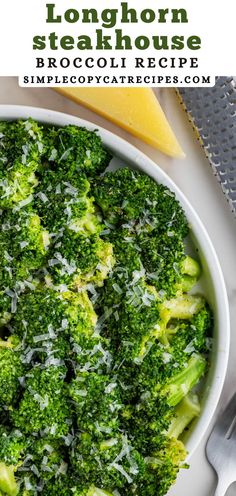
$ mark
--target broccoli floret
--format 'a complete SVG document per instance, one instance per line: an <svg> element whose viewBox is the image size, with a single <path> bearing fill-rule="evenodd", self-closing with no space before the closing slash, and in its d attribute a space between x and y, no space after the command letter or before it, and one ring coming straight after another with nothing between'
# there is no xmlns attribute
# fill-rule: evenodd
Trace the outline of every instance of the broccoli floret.
<svg viewBox="0 0 236 496"><path fill-rule="evenodd" d="M143 266L140 256L140 248L136 242L136 238L132 236L127 228L113 229L115 228L110 229L109 227L104 230L104 239L112 243L115 259L115 269L118 273L121 268L126 271L126 277L132 277L132 272L142 270Z"/></svg>
<svg viewBox="0 0 236 496"><path fill-rule="evenodd" d="M75 372L86 372L107 373L111 371L112 365L112 356L110 350L110 343L108 339L103 338L95 333L93 336L87 336L81 332L78 332L70 339L73 363Z"/></svg>
<svg viewBox="0 0 236 496"><path fill-rule="evenodd" d="M32 202L33 198L32 194L37 184L37 181L35 177L35 174L28 169L20 163L15 165L14 169L10 169L8 173L0 173L0 208L13 208L17 205L18 208L21 208Z"/></svg>
<svg viewBox="0 0 236 496"><path fill-rule="evenodd" d="M0 439L0 461L5 463L7 466L11 465L17 467L22 463L24 453L25 453L29 445L29 441L26 438L20 431L15 429L11 431L6 427L1 426L0 431L1 436Z"/></svg>
<svg viewBox="0 0 236 496"><path fill-rule="evenodd" d="M170 379L174 371L177 373L182 371L185 367L191 356L197 353L207 352L208 340L207 336L211 328L211 322L210 313L208 307L204 308L187 320L174 320L170 327L166 329L167 337L167 341L164 345L159 341L163 339L163 333L160 337L158 341L153 342L151 347L146 355L133 375L136 376L139 389L141 393L149 388L155 388L156 380L163 385ZM205 327L197 329L193 324L196 321L204 322L203 321L205 315Z"/></svg>
<svg viewBox="0 0 236 496"><path fill-rule="evenodd" d="M22 121L6 123L1 123L0 130L0 206L4 208L12 208L15 206L20 207L32 200L31 196L37 183L35 172L38 166L39 160L43 151L42 132L37 123L30 119L27 121Z"/></svg>
<svg viewBox="0 0 236 496"><path fill-rule="evenodd" d="M195 363L196 359L197 353L207 351L207 334L209 333L211 321L211 315L208 307L203 307L199 312L187 320L173 320L173 327L166 328L168 339L167 343L163 345L160 341L163 335L159 339L152 342L150 348L142 360L137 364L136 368L131 367L130 371L127 367L124 375L124 369L120 369L125 382L132 384L133 391L136 391L136 396L139 397L155 391L158 382L160 391L165 387L166 383L172 382L173 374L181 374L186 368L192 356ZM196 326L192 325L195 320L205 324L197 330ZM205 369L204 360L202 360L203 370ZM130 380L133 376L135 380Z"/></svg>
<svg viewBox="0 0 236 496"><path fill-rule="evenodd" d="M110 338L114 350L115 350L117 360L140 361L146 353L150 342L160 336L162 329L160 325L160 304L155 289L143 282L142 276L142 272L133 273L133 281L128 280L123 287L119 279L111 279L110 284L106 285L105 290L103 294L104 314L100 316L98 323L101 327L102 334Z"/></svg>
<svg viewBox="0 0 236 496"><path fill-rule="evenodd" d="M176 406L189 392L199 381L206 371L207 361L202 355L198 354L193 354L186 365L183 370L172 376L164 387L161 387L161 393L162 397L166 397L167 401L170 406Z"/></svg>
<svg viewBox="0 0 236 496"><path fill-rule="evenodd" d="M204 298L197 296L185 295L171 300L161 301L155 289L143 282L142 272L133 272L133 281L128 279L125 286L120 286L111 276L111 283L105 286L102 303L106 305L104 314L100 316L98 323L102 320L101 330L104 335L111 338L111 342L115 350L118 357L140 363L149 351L153 343L158 339L164 344L168 344L168 338L167 325L174 319L190 319L206 305ZM112 303L114 311L107 311Z"/></svg>
<svg viewBox="0 0 236 496"><path fill-rule="evenodd" d="M22 363L21 358L20 352L13 348L10 342L1 341L0 344L0 404L1 408L8 408L16 403L18 398L20 387L20 383L19 379L24 375L25 368ZM8 343L9 347L5 347Z"/></svg>
<svg viewBox="0 0 236 496"><path fill-rule="evenodd" d="M66 461L65 462L66 452L65 446L61 441L44 438L43 439L31 438L28 443L27 455L25 458L23 465L17 473L18 479L21 479L21 485L24 485L24 480L26 476L32 485L43 487L47 485L51 479L57 478L61 475L66 473L68 465Z"/></svg>
<svg viewBox="0 0 236 496"><path fill-rule="evenodd" d="M21 345L24 363L28 363L37 358L44 362L48 365L56 360L61 359L65 360L68 367L72 363L75 370L86 371L86 370L107 371L111 366L112 359L109 350L109 342L95 333L95 328L97 317L95 312L86 292L82 291L78 293L74 293L70 291L59 293L50 288L45 287L41 287L30 293L22 295L18 302L17 312L13 319L11 327L14 336L18 337L23 341Z"/></svg>
<svg viewBox="0 0 236 496"><path fill-rule="evenodd" d="M197 352L204 353L209 351L209 338L212 328L212 313L208 305L206 303L190 320L173 320L170 325L166 330L173 354L178 362L180 360L182 355L190 354L193 352Z"/></svg>
<svg viewBox="0 0 236 496"><path fill-rule="evenodd" d="M135 439L135 445L146 457L147 453L146 450L153 446L154 450L162 441L162 435L164 431L168 431L173 418L176 413L172 407L178 404L200 379L206 371L207 361L202 355L196 354L196 350L193 347L187 348L193 338L194 332L192 328L192 334L188 333L188 338L184 339L178 336L179 331L174 334L169 344L164 345L158 341L153 342L148 352L140 363L136 363L136 368L133 364L128 370L127 366L121 367L119 377L123 381L125 392L122 391L122 397L128 406L122 411L123 420L128 429L132 431ZM187 325L191 328L191 322L198 317L194 315Z"/></svg>
<svg viewBox="0 0 236 496"><path fill-rule="evenodd" d="M47 269L52 281L55 285L66 284L73 288L83 286L90 283L101 286L104 280L107 276L112 267L113 262L112 245L104 241L96 234L86 235L66 229L58 237L55 246L50 250L49 255L48 265Z"/></svg>
<svg viewBox="0 0 236 496"><path fill-rule="evenodd" d="M157 230L148 235L144 233L138 236L138 242L141 249L141 260L147 272L147 279L166 297L176 296L175 295L177 291L176 285L181 280L181 265L185 259L184 246L182 239L174 233L169 232L159 235L161 234Z"/></svg>
<svg viewBox="0 0 236 496"><path fill-rule="evenodd" d="M1 122L0 127L0 131L1 135L0 140L0 149L1 163L7 164L7 168L11 168L15 161L21 160L23 164L29 167L32 162L36 164L43 152L42 133L42 128L32 118L24 121L21 120L12 122Z"/></svg>
<svg viewBox="0 0 236 496"><path fill-rule="evenodd" d="M84 336L88 338L93 335L94 329L96 322L96 316L91 303L85 292L76 293L68 292L59 293L50 288L43 287L35 290L28 294L21 295L17 307L17 311L12 322L12 329L15 335L21 339L24 346L24 352L26 356L26 363L28 354L32 357L32 350L40 347L40 354L45 356L45 358L56 356L62 357L66 356L70 339L75 341Z"/></svg>
<svg viewBox="0 0 236 496"><path fill-rule="evenodd" d="M106 220L116 225L121 225L128 222L130 227L131 232L151 231L156 228L160 232L168 230L177 233L182 237L186 236L188 232L188 227L186 218L182 208L176 199L174 194L166 187L157 183L145 174L128 168L123 168L113 172L109 172L99 179L94 188L94 195L97 203L101 209Z"/></svg>
<svg viewBox="0 0 236 496"><path fill-rule="evenodd" d="M72 495L76 496L80 496L80 492L77 492L76 486L75 485L75 481L73 481L65 475L60 477L54 478L47 482L46 486L43 488L42 493L41 491L42 496L72 496ZM81 496L86 496L86 491L84 494L81 490Z"/></svg>
<svg viewBox="0 0 236 496"><path fill-rule="evenodd" d="M92 179L95 178L106 169L111 159L111 155L110 154L103 145L101 139L96 132L90 131L84 128L71 125L69 125L62 128L46 130L47 152L46 157L49 162L52 169L54 168L59 169L65 172L68 178L76 173L84 172L88 178Z"/></svg>
<svg viewBox="0 0 236 496"><path fill-rule="evenodd" d="M164 496L172 485L175 483L177 475L181 467L182 468L186 468L187 466L183 464L187 454L186 450L182 442L174 439L170 439L165 442L161 450L156 453L154 453L150 456L145 458L147 468L146 469L145 476L139 481L139 485L134 494L141 496ZM127 496L131 493L127 492Z"/></svg>
<svg viewBox="0 0 236 496"><path fill-rule="evenodd" d="M69 474L59 477L49 482L43 490L42 495L45 496L78 496L113 496L111 493L93 486L84 486L84 484L78 484L78 479L69 473Z"/></svg>
<svg viewBox="0 0 236 496"><path fill-rule="evenodd" d="M56 439L68 434L71 422L71 413L64 381L66 373L66 368L62 366L51 366L43 369L36 365L32 370L27 373L25 385L25 390L17 410L11 412L11 417L13 424L25 434L42 433L49 438Z"/></svg>
<svg viewBox="0 0 236 496"><path fill-rule="evenodd" d="M160 323L160 313L159 302L154 288L140 282L130 287L126 293L126 297L123 303L121 312L119 314L119 320L117 323L119 354L125 358L132 359L134 362L139 363L147 353L153 341L161 336L162 330Z"/></svg>
<svg viewBox="0 0 236 496"><path fill-rule="evenodd" d="M47 170L35 191L36 205L37 210L42 220L44 226L55 236L58 231L64 227L67 227L76 232L95 233L102 229L98 216L94 215L95 208L93 204L93 199L88 197L90 185L85 176L77 173L73 179L69 181L63 171L61 174L55 174L55 171Z"/></svg>
<svg viewBox="0 0 236 496"><path fill-rule="evenodd" d="M17 212L9 211L3 211L2 216L2 229L0 237L0 244L3 255L1 264L0 279L0 283L2 287L9 287L15 290L17 283L27 280L31 277L32 272L38 269L42 264L44 260L49 242L48 233L42 227L39 217L34 210L28 207Z"/></svg>
<svg viewBox="0 0 236 496"><path fill-rule="evenodd" d="M145 273L136 247L132 243L125 241L120 232L117 232L117 238L115 234L107 238L113 247L114 258L115 260L112 269L105 280L104 285L95 298L95 307L102 319L107 320L106 313L109 312L113 318L113 327L116 327L119 316L118 314L123 301L129 289L137 285L138 281L144 278Z"/></svg>
<svg viewBox="0 0 236 496"><path fill-rule="evenodd" d="M137 403L138 410L150 409L153 416L154 408L153 404L155 404L155 408L159 408L159 402L164 411L169 412L169 407L174 407L188 394L206 372L207 362L204 356L193 352L190 357L186 353L185 358L179 365L176 361L175 363L172 354L167 352L172 350L167 348L162 349L159 344L154 343L153 348L145 358L137 371L136 385ZM159 416L156 416L159 423Z"/></svg>
<svg viewBox="0 0 236 496"><path fill-rule="evenodd" d="M28 441L22 433L18 430L13 430L11 431L7 428L2 426L0 429L0 491L3 491L4 495L15 496L18 494L18 485L16 481L16 472L18 468L22 465L23 461L23 457L29 445Z"/></svg>
<svg viewBox="0 0 236 496"><path fill-rule="evenodd" d="M206 304L198 313L193 316L191 324L192 336L193 334L194 348L199 352L204 353L209 351L209 346L210 344L208 339L211 335L212 330L213 326L213 315L210 307Z"/></svg>
<svg viewBox="0 0 236 496"><path fill-rule="evenodd" d="M105 239L112 242L115 259L115 266L114 271L120 272L122 267L125 278L132 277L132 272L143 270L147 281L151 285L155 286L161 298L170 298L191 290L199 278L200 274L200 267L197 261L186 255L184 244L180 237L174 233L169 232L160 234L157 230L142 234L136 235L129 232L127 228L118 228L105 235Z"/></svg>
<svg viewBox="0 0 236 496"><path fill-rule="evenodd" d="M145 390L141 395L131 400L132 402L125 407L122 411L122 416L123 424L128 432L132 432L133 445L144 457L149 456L151 453L160 449L165 441L167 431L173 418L173 407L168 404L165 398L161 398L158 393L150 388Z"/></svg>
<svg viewBox="0 0 236 496"><path fill-rule="evenodd" d="M108 437L102 441L98 440L87 433L83 433L78 436L76 444L73 447L73 453L71 457L72 466L79 482L85 486L93 484L97 487L108 491L112 493L115 489L122 489L122 493L126 486L130 487L131 483L135 480L139 471L142 471L145 464L143 458L132 446L126 435L119 434L112 438Z"/></svg>
<svg viewBox="0 0 236 496"><path fill-rule="evenodd" d="M82 373L78 373L75 379L70 383L69 392L75 407L77 422L79 430L86 431L91 433L95 432L97 436L114 435L119 428L118 413L121 407L121 402L118 384L115 378L110 377L107 375L98 374L91 372L86 372Z"/></svg>
<svg viewBox="0 0 236 496"><path fill-rule="evenodd" d="M185 255L185 247L183 242L179 235L174 232L168 231L162 234L157 231L152 232L148 235L142 233L138 238L138 242L139 246L142 250L140 256L143 265L146 271L147 280L156 287L162 297L169 298L175 296L179 293L190 291L197 281L200 275L200 267L198 263L190 257Z"/></svg>

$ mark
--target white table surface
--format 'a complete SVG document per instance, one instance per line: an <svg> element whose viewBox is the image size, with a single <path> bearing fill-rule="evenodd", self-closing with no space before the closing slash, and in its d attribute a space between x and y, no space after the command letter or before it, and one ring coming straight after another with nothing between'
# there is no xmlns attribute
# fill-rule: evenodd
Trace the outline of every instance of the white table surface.
<svg viewBox="0 0 236 496"><path fill-rule="evenodd" d="M230 305L231 315L232 336L230 361L225 385L218 409L227 401L236 388L236 296L236 220L230 211L225 198L217 181L214 177L209 164L189 124L186 116L178 102L173 89L162 89L159 93L159 98L176 134L186 153L186 159L182 161L170 159L94 113L68 100L50 89L20 88L16 78L6 78L0 77L0 104L15 104L28 105L52 109L75 115L93 122L106 128L129 141L140 149L156 162L176 183L190 201L207 229L219 258L225 278ZM213 496L216 483L216 477L205 457L205 450L207 434L190 460L190 469L181 473L176 484L167 496ZM229 489L226 496L236 496L236 485Z"/></svg>

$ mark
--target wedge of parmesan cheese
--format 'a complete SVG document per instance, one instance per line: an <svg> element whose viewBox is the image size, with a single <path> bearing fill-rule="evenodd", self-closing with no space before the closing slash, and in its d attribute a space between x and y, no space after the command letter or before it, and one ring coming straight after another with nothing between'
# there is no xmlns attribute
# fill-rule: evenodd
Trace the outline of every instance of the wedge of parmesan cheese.
<svg viewBox="0 0 236 496"><path fill-rule="evenodd" d="M113 122L140 139L170 156L175 157L184 157L184 153L173 132L161 107L152 89L148 88L89 88L61 88L56 90L65 96L85 106Z"/></svg>

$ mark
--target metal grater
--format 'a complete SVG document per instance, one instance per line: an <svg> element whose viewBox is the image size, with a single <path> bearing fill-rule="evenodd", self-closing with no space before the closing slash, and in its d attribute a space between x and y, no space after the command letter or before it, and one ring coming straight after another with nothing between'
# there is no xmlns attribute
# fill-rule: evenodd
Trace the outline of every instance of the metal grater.
<svg viewBox="0 0 236 496"><path fill-rule="evenodd" d="M204 88L178 88L177 92L195 130L213 169L214 173L220 182L223 190L235 215L236 215L236 77L217 77L215 86Z"/></svg>

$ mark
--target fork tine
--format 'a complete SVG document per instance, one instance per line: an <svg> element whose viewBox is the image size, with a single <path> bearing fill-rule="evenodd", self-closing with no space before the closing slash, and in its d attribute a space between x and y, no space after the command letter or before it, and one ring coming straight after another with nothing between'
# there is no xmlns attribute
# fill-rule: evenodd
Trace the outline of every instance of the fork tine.
<svg viewBox="0 0 236 496"><path fill-rule="evenodd" d="M214 427L210 436L210 437L215 434L217 434L221 436L222 437L226 437L234 420L236 416L236 392L232 397L225 409L221 414Z"/></svg>

